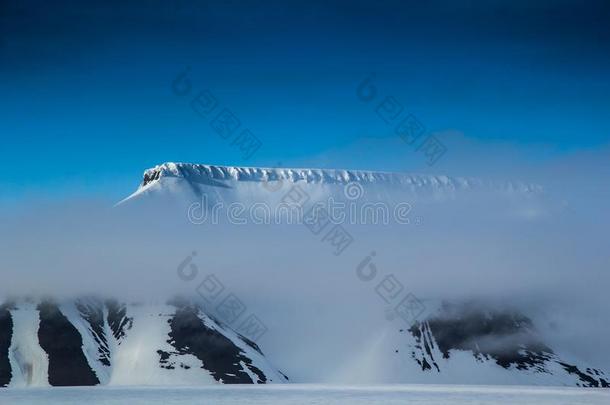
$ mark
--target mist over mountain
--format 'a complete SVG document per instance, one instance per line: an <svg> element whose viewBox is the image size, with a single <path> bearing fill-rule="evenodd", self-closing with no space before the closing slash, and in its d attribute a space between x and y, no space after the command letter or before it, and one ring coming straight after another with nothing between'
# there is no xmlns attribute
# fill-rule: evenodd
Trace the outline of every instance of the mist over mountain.
<svg viewBox="0 0 610 405"><path fill-rule="evenodd" d="M570 209L571 189L560 199L550 197L545 184L345 170L247 168L168 163L146 170L137 191L117 204L98 201L38 202L19 207L19 214L5 215L2 245L3 321L12 334L0 338L0 370L13 370L5 385L38 385L52 376L34 372L46 367L36 358L57 358L36 329L49 307L83 344L81 366L89 365L92 382L104 384L152 384L166 372L176 384L207 384L223 372L238 375L198 356L191 342L181 349L180 339L172 338L173 318L188 316L181 308L189 308L198 320L182 340L211 322L225 336L236 334L233 342L258 371L243 365L244 382L282 382L285 376L296 382L378 382L499 383L606 386L609 362L602 343L608 332L604 319L605 257L595 233L581 233L590 218ZM125 344L118 344L106 303L109 299L126 309ZM127 379L125 357L148 370L139 380ZM97 317L88 316L82 302L95 302ZM221 345L221 356L232 365L229 348ZM129 348L143 343L147 349L136 356ZM140 341L152 332L157 340Z"/></svg>

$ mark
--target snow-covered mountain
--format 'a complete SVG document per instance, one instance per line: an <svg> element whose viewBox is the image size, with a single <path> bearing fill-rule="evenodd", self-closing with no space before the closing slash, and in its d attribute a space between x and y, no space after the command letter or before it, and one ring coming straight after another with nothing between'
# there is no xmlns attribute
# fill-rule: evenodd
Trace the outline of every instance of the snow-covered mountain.
<svg viewBox="0 0 610 405"><path fill-rule="evenodd" d="M204 313L198 305L176 299L166 304L130 303L90 298L58 301L49 300L22 300L5 302L0 308L0 386L18 387L33 386L142 385L204 385L218 383L232 384L237 383L253 384L286 382L287 378L269 363L256 344Z"/></svg>
<svg viewBox="0 0 610 405"><path fill-rule="evenodd" d="M411 357L418 365L423 373L429 374L441 380L451 379L456 374L469 375L473 384L478 382L547 385L562 385L586 387L610 387L610 378L602 371L563 353L557 353L545 343L544 339L537 331L531 319L521 313L510 310L486 310L476 306L463 304L455 305L444 302L437 311L408 328L399 330L405 335L406 344L399 348L408 352Z"/></svg>
<svg viewBox="0 0 610 405"><path fill-rule="evenodd" d="M6 302L0 308L0 387L111 385L186 385L279 383L289 381L286 376L270 364L256 344L220 322L208 316L196 305L178 299L166 304L126 304L111 300L84 298L64 302L26 300ZM545 344L537 334L531 320L519 313L475 310L471 307L456 307L445 303L435 314L413 324L412 328L401 328L394 344L396 356L408 357L410 363L405 366L417 381L446 383L456 381L473 383L555 385L608 388L610 380L603 371L586 365L573 358L566 359Z"/></svg>
<svg viewBox="0 0 610 405"><path fill-rule="evenodd" d="M103 384L114 385L248 383L277 383L289 381L276 366L290 374L297 369L303 377L295 381L326 382L331 367L350 377L373 365L381 377L373 382L565 385L608 388L610 379L597 367L586 362L564 347L554 347L548 335L542 335L530 314L512 308L430 300L420 296L428 309L401 326L371 317L377 295L348 296L347 282L335 273L304 262L315 254L306 251L298 258L288 255L308 243L317 243L323 233L311 227L311 234L277 250L257 228L196 228L214 241L230 231L248 239L255 249L248 251L230 236L231 244L218 253L245 257L248 280L239 279L256 294L262 286L269 285L271 293L260 292L263 301L276 299L276 310L258 314L267 319L272 318L274 338L262 349L192 299L174 299L160 304L102 299L53 300L19 299L5 301L0 308L0 386L88 385ZM342 170L226 167L168 162L145 171L141 184L133 194L117 204L117 209L138 211L147 204L153 206L155 218L174 213L190 227L222 204L225 211L233 203L243 204L245 213L252 217L254 211L247 209L264 203L272 212L287 200L304 205L303 216L315 202L340 202L345 207L383 203L361 216L348 213L340 224L346 227L383 216L383 206L396 218L396 208L408 201L408 207L400 216L399 227L380 228L395 237L387 250L398 254L385 260L399 278L409 276L401 253L403 224L413 224L422 212L442 225L457 223L453 214L442 218L443 201L450 201L452 207L493 206L495 215L529 221L545 217L550 209L541 186L518 182L492 182L479 179ZM353 236L368 245L344 254L339 264L337 251L324 262L331 270L342 267L379 269L371 263L373 254L362 262L377 234L370 227L350 228ZM315 288L307 302L288 305L279 284L294 286L294 295L307 288ZM284 273L275 272L259 277L258 269L269 266L268 253L272 246L278 261L271 263L288 268ZM276 239L290 240L292 228L265 228L265 236L280 233ZM333 295L339 295L346 306L357 308L354 320L345 317L354 311L335 311L338 305ZM373 344L364 339L363 349L359 351L358 333L382 336ZM345 342L327 339L345 324L353 328L341 335ZM318 302L323 287L339 285L343 290L330 290L326 303ZM287 274L302 261L309 275ZM315 280L322 272L330 279L317 285ZM278 312L289 307L287 316L272 317ZM432 280L445 292L443 281ZM321 345L329 345L329 349L316 351ZM433 206L433 216L424 213ZM373 290L379 295L382 283ZM162 238L173 238L167 231Z"/></svg>

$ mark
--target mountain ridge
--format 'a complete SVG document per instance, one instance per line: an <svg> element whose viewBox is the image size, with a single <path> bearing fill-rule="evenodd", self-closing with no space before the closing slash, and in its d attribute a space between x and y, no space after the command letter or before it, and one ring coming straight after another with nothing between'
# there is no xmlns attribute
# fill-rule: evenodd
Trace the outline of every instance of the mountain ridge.
<svg viewBox="0 0 610 405"><path fill-rule="evenodd" d="M420 174L414 174L395 172L340 169L301 168L275 168L231 166L185 163L166 162L144 171L143 178L139 188L143 188L163 177L174 177L188 179L195 179L199 177L215 180L255 181L260 182L285 180L293 182L302 181L309 183L333 183L346 184L350 182L385 183L407 186L454 189L455 190L488 187L503 189L507 191L534 192L543 192L542 186L518 181L500 182L485 181L477 178L457 177L452 177L444 175Z"/></svg>

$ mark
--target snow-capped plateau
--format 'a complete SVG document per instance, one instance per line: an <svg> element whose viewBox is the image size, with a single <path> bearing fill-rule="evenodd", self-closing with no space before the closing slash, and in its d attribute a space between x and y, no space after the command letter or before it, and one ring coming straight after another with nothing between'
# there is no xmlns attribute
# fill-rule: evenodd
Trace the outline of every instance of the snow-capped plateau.
<svg viewBox="0 0 610 405"><path fill-rule="evenodd" d="M319 185L343 185L353 182L370 186L381 185L398 190L429 194L449 193L463 191L489 190L522 193L542 193L542 186L520 182L510 182L496 183L475 178L453 177L441 175L428 175L352 170L300 168L270 168L226 166L167 162L144 171L143 179L137 190L122 202L134 199L149 192L157 192L164 187L176 192L174 183L183 182L197 195L202 187L230 188L238 182L243 184L251 182L258 183L270 183L283 182Z"/></svg>

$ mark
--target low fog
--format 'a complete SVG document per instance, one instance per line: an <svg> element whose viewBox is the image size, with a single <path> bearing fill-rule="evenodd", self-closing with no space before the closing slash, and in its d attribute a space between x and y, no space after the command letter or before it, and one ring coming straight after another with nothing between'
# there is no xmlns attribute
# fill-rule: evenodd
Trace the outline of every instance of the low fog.
<svg viewBox="0 0 610 405"><path fill-rule="evenodd" d="M4 207L1 217L0 252L0 294L4 297L46 296L69 298L84 295L110 296L131 302L162 301L176 295L197 297L196 288L211 273L270 329L258 343L271 360L296 381L341 380L365 363L371 375L378 370L367 362L389 332L405 326L389 314L390 307L374 292L378 281L368 282L358 277L357 269L368 257L381 275L393 275L426 306L426 315L434 311L441 300L473 300L484 305L500 305L517 308L531 317L551 347L565 347L592 364L610 369L610 355L603 344L610 338L610 328L607 315L610 259L607 233L610 226L607 152L557 159L532 168L525 174L522 167L493 174L494 179L522 179L541 185L545 191L536 198L489 193L466 193L443 199L417 199L404 196L412 206L412 223L383 225L344 225L355 240L341 255L335 256L331 247L303 225L268 225L192 224L183 205L166 201L150 204L125 204L114 207L116 201L83 199L47 200L43 197ZM189 270L190 280L180 277L180 268Z"/></svg>

